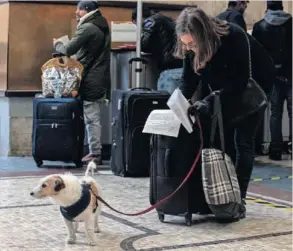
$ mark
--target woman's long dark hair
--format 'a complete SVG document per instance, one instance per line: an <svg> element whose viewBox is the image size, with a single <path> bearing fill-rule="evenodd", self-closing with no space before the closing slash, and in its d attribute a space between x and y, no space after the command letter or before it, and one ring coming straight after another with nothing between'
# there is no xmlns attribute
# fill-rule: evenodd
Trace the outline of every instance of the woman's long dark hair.
<svg viewBox="0 0 293 251"><path fill-rule="evenodd" d="M177 44L175 51L175 57L183 58L186 52L186 48L179 38L181 36L186 34L190 34L196 43L198 53L196 53L194 61L194 68L196 72L199 69L204 67L205 65L212 57L214 55L221 44L221 36L228 35L229 31L229 26L227 22L219 20L218 19L209 17L204 11L199 8L187 7L181 12L176 21Z"/></svg>

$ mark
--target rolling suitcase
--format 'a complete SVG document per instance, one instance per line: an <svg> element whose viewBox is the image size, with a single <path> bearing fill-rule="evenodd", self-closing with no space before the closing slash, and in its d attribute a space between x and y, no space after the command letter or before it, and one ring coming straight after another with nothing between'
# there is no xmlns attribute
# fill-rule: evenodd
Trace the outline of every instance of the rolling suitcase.
<svg viewBox="0 0 293 251"><path fill-rule="evenodd" d="M117 89L112 92L112 134L111 169L114 174L119 176L138 177L145 177L149 176L150 158L150 134L142 133L144 125L151 111L158 109L167 109L167 101L170 96L168 92L156 91L152 91L147 88L135 88L127 90L121 90ZM135 58L129 61L131 73L131 64L134 62L141 61L145 64L145 59Z"/></svg>
<svg viewBox="0 0 293 251"><path fill-rule="evenodd" d="M184 179L192 166L200 147L200 140L199 131L195 130L190 135L182 125L177 138L159 135L153 135L151 142L151 157L150 180L150 203L153 205L174 192ZM197 213L208 214L211 212L206 202L203 190L203 185L201 175L201 162L200 160L190 178L183 186L173 197L166 201L156 208L160 222L163 222L165 215L169 215L184 216L186 225L190 226L192 223L192 215Z"/></svg>
<svg viewBox="0 0 293 251"><path fill-rule="evenodd" d="M32 144L32 154L38 167L42 167L43 160L54 161L67 161L65 162L73 161L77 167L82 167L82 162L81 162L83 151L84 130L84 126L82 108L82 103L79 99L69 98L35 98L33 104L33 121Z"/></svg>

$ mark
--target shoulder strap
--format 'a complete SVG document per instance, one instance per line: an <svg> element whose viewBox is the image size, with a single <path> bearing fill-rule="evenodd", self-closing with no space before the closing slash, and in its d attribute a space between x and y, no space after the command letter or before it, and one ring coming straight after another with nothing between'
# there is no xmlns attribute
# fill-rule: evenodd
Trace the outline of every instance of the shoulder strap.
<svg viewBox="0 0 293 251"><path fill-rule="evenodd" d="M212 121L211 125L210 142L210 143L211 148L214 144L215 136L217 127L218 125L219 131L221 150L223 154L223 158L225 159L225 147L224 130L222 112L222 110L220 98L220 93L218 92L213 92L214 96L214 103Z"/></svg>
<svg viewBox="0 0 293 251"><path fill-rule="evenodd" d="M252 76L252 66L251 51L251 46L248 35L247 34L240 26L241 31L244 33L247 43L248 49L248 55L249 71L249 79L250 79L254 78Z"/></svg>

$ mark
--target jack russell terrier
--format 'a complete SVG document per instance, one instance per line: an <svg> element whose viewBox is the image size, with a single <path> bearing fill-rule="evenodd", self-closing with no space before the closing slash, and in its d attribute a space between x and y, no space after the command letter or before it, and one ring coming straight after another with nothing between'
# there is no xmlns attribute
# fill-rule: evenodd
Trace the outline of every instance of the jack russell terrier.
<svg viewBox="0 0 293 251"><path fill-rule="evenodd" d="M98 199L101 195L101 187L93 178L95 168L96 170L96 165L93 161L88 164L84 177L80 180L75 176L69 173L67 174L55 174L44 177L46 178L41 179L39 185L33 189L30 195L37 199L50 197L54 203L60 206L60 212L64 219L68 232L68 236L66 239L66 244L74 244L76 241L76 234L78 226L78 222L85 222L85 230L88 244L94 247L97 243L96 233L100 232L99 224L98 222L101 211L101 203L98 203Z"/></svg>

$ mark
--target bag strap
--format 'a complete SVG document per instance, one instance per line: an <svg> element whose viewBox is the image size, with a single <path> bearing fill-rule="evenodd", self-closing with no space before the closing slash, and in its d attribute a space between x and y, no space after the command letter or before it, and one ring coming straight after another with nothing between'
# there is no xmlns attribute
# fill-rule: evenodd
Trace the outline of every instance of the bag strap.
<svg viewBox="0 0 293 251"><path fill-rule="evenodd" d="M214 98L214 104L212 120L211 127L210 142L210 146L213 146L217 127L218 125L219 131L221 150L223 154L223 158L225 159L225 148L224 129L223 123L222 108L220 98L220 92L213 92Z"/></svg>
<svg viewBox="0 0 293 251"><path fill-rule="evenodd" d="M224 132L223 121L221 104L220 97L220 93L218 90L217 92L213 92L214 96L214 112L212 120L212 124L210 141L211 145L212 146L214 142L217 125L218 123L220 139L221 148L223 159L225 162L225 167L228 174L229 172L228 167L226 162L225 159L225 147ZM231 185L232 188L235 201L237 201L236 193L237 193L234 188L232 179L230 175L228 175L229 181Z"/></svg>
<svg viewBox="0 0 293 251"><path fill-rule="evenodd" d="M249 79L253 79L252 74L252 64L251 49L251 45L247 34L241 27L241 29L245 36L247 42L248 50L248 56L249 72Z"/></svg>
<svg viewBox="0 0 293 251"><path fill-rule="evenodd" d="M221 150L224 154L225 156L225 150L224 131L223 123L222 110L220 96L220 91L215 91L217 92L213 92L214 96L214 110L212 118L210 141L210 143L211 147L214 143L217 125L218 123L221 146ZM248 64L249 70L249 79L252 79L252 68L251 51L251 47L249 39L246 32L241 28L241 30L245 36L246 40L247 40L248 52L248 60L249 66Z"/></svg>

